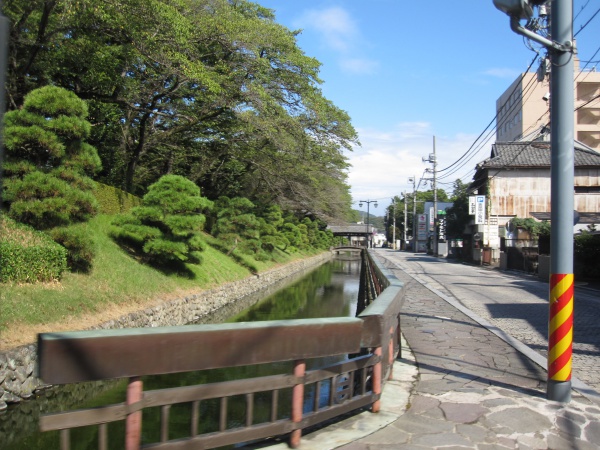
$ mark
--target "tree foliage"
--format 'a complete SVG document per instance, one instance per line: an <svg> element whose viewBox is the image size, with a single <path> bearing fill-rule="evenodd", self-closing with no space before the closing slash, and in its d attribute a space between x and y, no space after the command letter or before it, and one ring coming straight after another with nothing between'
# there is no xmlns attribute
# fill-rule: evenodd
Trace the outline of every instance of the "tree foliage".
<svg viewBox="0 0 600 450"><path fill-rule="evenodd" d="M272 11L245 0L77 0L8 0L4 9L12 24L8 92L9 108L18 109L31 89L51 84L66 88L87 101L93 126L90 143L97 148L104 167L99 176L101 181L137 194L144 194L149 186L166 174L182 175L196 183L208 198L245 196L252 201L271 202L285 209L307 210L321 217L345 217L351 204L346 172L348 165L344 152L357 144L357 136L347 114L324 97L320 89L319 62L303 53L297 45L295 32L276 23Z"/></svg>
<svg viewBox="0 0 600 450"><path fill-rule="evenodd" d="M469 223L471 219L469 212L469 201L468 184L464 183L458 178L454 183L454 187L451 199L453 203L452 207L448 208L447 213L447 225L446 223L447 236L449 239L458 238L462 238L466 227Z"/></svg>
<svg viewBox="0 0 600 450"><path fill-rule="evenodd" d="M132 209L129 214L118 215L113 223L114 227L111 233L116 240L132 249L135 254L142 256L143 260L161 267L165 267L170 264L181 265L185 263L200 263L204 243L201 234L206 218L205 214L212 206L212 202L201 196L199 187L183 177L175 175L166 175L149 187L148 192L143 199L142 205Z"/></svg>
<svg viewBox="0 0 600 450"><path fill-rule="evenodd" d="M541 236L549 237L551 228L550 227L550 221L543 221L539 222L531 218L521 218L515 217L510 220L511 225L515 228L520 228L528 232L533 239L536 239Z"/></svg>
<svg viewBox="0 0 600 450"><path fill-rule="evenodd" d="M7 158L4 168L6 183L5 199L10 206L9 215L16 220L42 230L88 220L97 212L98 205L92 194L93 183L90 177L100 169L100 161L94 147L85 142L90 132L90 123L86 120L87 110L86 104L73 93L61 88L48 86L33 91L27 95L22 109L8 112L5 116L5 138Z"/></svg>

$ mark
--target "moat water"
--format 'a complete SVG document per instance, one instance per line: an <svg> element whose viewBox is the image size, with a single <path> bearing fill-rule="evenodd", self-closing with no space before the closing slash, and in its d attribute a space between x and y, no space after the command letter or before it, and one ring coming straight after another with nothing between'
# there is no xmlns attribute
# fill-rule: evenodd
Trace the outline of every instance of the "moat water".
<svg viewBox="0 0 600 450"><path fill-rule="evenodd" d="M355 316L359 289L360 260L333 260L315 269L270 287L254 296L248 297L204 320L203 323L237 322ZM21 450L47 450L60 448L58 432L39 433L38 428L39 416L43 414L124 402L127 380L111 380L106 382L84 383L51 389L35 400L27 401L12 407L0 416L0 449ZM213 382L288 372L291 370L291 363L276 364L147 377L143 378L144 390L149 390ZM190 404L172 405L170 410L169 439L189 436ZM150 408L143 411L143 427L142 444L160 441L160 408ZM76 450L98 449L97 426L77 429L71 431L71 449ZM218 426L218 400L201 402L201 432L217 431ZM232 398L229 403L228 426L244 423L245 402L241 399ZM124 421L119 421L108 425L109 449L123 448L124 436ZM259 396L255 399L257 420L269 414L270 399ZM329 359L308 362L308 368L327 364L335 361ZM326 399L328 394L325 389L320 395Z"/></svg>

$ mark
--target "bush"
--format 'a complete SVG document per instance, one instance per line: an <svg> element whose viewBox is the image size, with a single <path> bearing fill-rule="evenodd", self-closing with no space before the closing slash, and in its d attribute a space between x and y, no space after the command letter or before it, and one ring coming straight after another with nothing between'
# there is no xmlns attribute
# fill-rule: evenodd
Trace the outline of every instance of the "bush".
<svg viewBox="0 0 600 450"><path fill-rule="evenodd" d="M59 280L67 267L67 252L65 248L53 241L48 235L21 224L15 222L5 217L0 216L0 282L13 282L22 283L45 282Z"/></svg>
<svg viewBox="0 0 600 450"><path fill-rule="evenodd" d="M157 266L167 268L172 265L176 266L185 263L197 264L201 262L200 253L205 247L200 234L206 219L202 213L212 207L212 202L201 196L199 187L182 176L166 175L150 187L143 199L142 206L135 207L127 214L117 216L113 222L114 227L110 233L113 238L133 252L141 256L147 261Z"/></svg>
<svg viewBox="0 0 600 450"><path fill-rule="evenodd" d="M96 254L96 245L90 234L87 230L87 226L84 224L75 226L55 228L48 232L54 241L62 245L67 251L67 266L71 271L76 272L87 273L91 271L93 260Z"/></svg>
<svg viewBox="0 0 600 450"><path fill-rule="evenodd" d="M86 102L78 98L74 93L55 86L46 86L32 91L25 96L23 108L6 113L4 134L6 151L6 161L4 165L6 175L4 200L9 204L9 215L16 220L40 230L45 230L88 220L97 213L98 204L91 192L94 184L90 177L101 169L101 162L95 148L85 142L90 133L91 125L86 119L88 110Z"/></svg>

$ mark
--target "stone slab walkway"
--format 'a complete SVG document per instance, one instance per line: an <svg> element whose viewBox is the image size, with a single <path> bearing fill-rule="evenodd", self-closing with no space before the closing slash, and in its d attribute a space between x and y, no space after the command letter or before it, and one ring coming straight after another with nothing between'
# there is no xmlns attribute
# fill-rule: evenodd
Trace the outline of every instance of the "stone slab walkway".
<svg viewBox="0 0 600 450"><path fill-rule="evenodd" d="M386 450L397 449L413 450L436 449L516 449L591 450L600 448L600 406L595 398L572 392L572 401L566 404L546 400L546 373L544 369L481 324L467 313L461 311L396 267L392 252L381 256L386 264L407 287L402 326L405 343L402 354L394 368L394 379L387 383L383 395L381 413L364 412L335 425L303 437L300 449Z"/></svg>

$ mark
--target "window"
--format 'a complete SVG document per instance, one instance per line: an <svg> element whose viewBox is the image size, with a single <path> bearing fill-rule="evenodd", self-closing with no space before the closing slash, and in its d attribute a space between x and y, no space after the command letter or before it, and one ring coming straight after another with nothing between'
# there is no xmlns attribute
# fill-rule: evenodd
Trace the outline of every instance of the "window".
<svg viewBox="0 0 600 450"><path fill-rule="evenodd" d="M578 194L600 193L600 186L575 186L575 193Z"/></svg>

